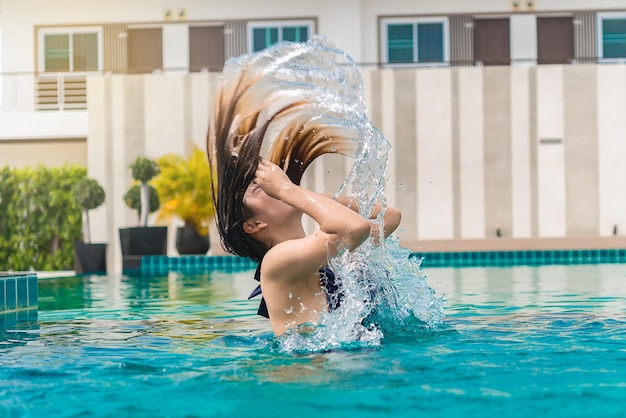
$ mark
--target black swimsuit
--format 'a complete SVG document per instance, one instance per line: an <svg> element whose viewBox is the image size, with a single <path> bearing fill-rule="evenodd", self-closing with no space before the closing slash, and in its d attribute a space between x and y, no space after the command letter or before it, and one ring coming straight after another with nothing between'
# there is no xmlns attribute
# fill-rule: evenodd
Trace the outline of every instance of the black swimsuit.
<svg viewBox="0 0 626 418"><path fill-rule="evenodd" d="M327 267L319 270L320 280L326 292L329 310L330 311L337 309L340 304L341 295L339 292L339 287L336 281L336 275ZM260 303L257 313L259 315L269 319L269 314L265 300L262 297ZM262 294L261 285L259 284L253 291L247 299L251 299L261 294ZM254 279L260 282L260 276L261 264L259 263L255 273ZM336 298L332 296L337 295Z"/></svg>

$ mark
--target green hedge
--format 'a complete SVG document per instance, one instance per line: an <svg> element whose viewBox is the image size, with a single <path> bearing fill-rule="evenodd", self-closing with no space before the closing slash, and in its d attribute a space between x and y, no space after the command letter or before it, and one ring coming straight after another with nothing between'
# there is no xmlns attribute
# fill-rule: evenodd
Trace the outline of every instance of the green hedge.
<svg viewBox="0 0 626 418"><path fill-rule="evenodd" d="M82 224L81 211L72 198L72 188L77 182L86 177L86 168L79 165L66 165L62 167L48 167L42 166L22 168L18 169L6 167L0 169L0 271L12 270L17 271L33 269L38 270L73 270L73 243L78 240L82 240L81 229Z"/></svg>

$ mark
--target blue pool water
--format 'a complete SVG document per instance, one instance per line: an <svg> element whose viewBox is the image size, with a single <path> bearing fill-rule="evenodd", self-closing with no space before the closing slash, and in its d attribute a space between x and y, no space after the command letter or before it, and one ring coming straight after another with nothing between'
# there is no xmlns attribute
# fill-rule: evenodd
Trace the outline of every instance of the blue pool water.
<svg viewBox="0 0 626 418"><path fill-rule="evenodd" d="M182 276L172 273L162 277L89 277L39 280L40 310L37 323L20 325L1 331L0 349L0 417L218 417L222 416L375 417L387 416L432 417L506 416L511 417L624 417L626 410L626 271L621 264L488 268L437 268L425 270L434 289L447 295L444 325L440 329L384 338L379 346L304 354L278 353L266 321L255 314L256 302L244 299L254 285L250 271L234 273L215 272Z"/></svg>

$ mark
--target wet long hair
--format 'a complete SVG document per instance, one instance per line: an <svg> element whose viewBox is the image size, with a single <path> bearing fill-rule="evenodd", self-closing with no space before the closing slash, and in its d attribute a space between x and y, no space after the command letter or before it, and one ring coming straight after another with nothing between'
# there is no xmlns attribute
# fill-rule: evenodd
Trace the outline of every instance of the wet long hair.
<svg viewBox="0 0 626 418"><path fill-rule="evenodd" d="M242 225L253 215L244 203L244 195L249 185L254 179L265 139L274 140L267 153L266 158L283 169L292 182L299 185L304 172L314 159L326 153L338 153L352 156L355 146L352 138L339 127L326 124L320 115L326 111L308 94L299 94L298 90L276 85L271 76L272 70L264 56L260 56L240 62L225 69L217 89L214 115L207 138L207 150L213 174L213 197L216 210L216 222L223 248L228 252L260 262L269 248L245 232Z"/></svg>

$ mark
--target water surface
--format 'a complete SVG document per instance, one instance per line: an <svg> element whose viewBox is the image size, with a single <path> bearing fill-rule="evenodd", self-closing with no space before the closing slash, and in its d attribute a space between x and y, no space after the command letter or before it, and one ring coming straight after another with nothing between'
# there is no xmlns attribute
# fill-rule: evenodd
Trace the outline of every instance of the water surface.
<svg viewBox="0 0 626 418"><path fill-rule="evenodd" d="M444 326L430 332L416 327L415 332L383 337L380 346L302 354L277 352L267 321L255 315L256 303L244 299L254 285L249 272L229 273L217 272L184 276L172 274L166 277L95 277L40 280L40 316L37 324L26 324L3 331L0 352L0 417L142 417L281 416L296 413L299 417L338 416L490 416L621 417L626 412L626 275L621 265L543 266L539 267L432 269L425 271L436 290L447 295Z"/></svg>

